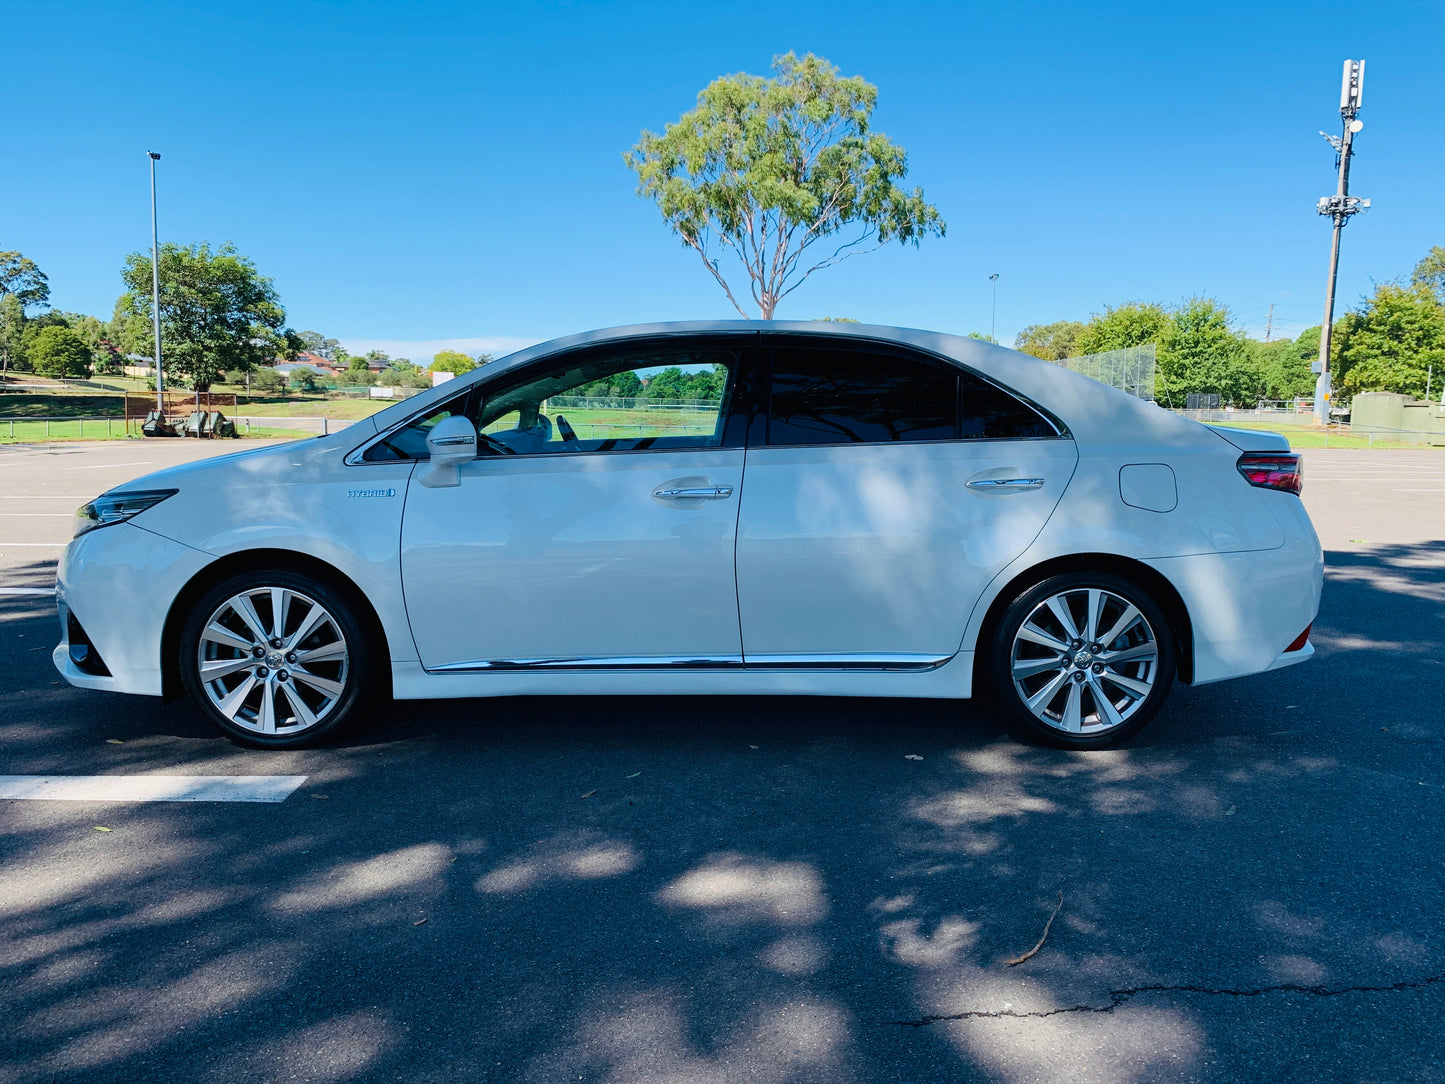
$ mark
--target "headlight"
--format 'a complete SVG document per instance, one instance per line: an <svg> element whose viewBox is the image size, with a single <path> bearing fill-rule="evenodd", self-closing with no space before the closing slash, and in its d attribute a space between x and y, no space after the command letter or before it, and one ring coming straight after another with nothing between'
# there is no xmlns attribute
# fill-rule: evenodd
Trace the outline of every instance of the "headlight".
<svg viewBox="0 0 1445 1084"><path fill-rule="evenodd" d="M136 491L103 494L77 510L74 536L78 536L92 529L124 521L177 493L176 489Z"/></svg>

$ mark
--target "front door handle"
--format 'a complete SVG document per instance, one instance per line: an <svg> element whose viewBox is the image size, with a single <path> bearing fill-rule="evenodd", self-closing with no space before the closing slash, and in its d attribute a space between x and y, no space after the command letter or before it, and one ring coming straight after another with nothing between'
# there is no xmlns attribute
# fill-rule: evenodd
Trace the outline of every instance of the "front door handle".
<svg viewBox="0 0 1445 1084"><path fill-rule="evenodd" d="M966 482L966 487L975 490L985 492L1010 492L1037 489L1044 485L1045 479L1040 477L1019 477L1015 478L990 478L976 479Z"/></svg>
<svg viewBox="0 0 1445 1084"><path fill-rule="evenodd" d="M712 486L688 487L660 487L654 490L652 495L657 498L665 500L680 500L699 499L716 500L729 498L733 492L733 487L729 485L716 485Z"/></svg>

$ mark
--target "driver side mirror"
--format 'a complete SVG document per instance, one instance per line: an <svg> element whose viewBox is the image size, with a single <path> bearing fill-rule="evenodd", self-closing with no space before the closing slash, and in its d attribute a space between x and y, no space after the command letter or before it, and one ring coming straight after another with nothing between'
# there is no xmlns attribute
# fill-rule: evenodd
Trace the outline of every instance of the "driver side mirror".
<svg viewBox="0 0 1445 1084"><path fill-rule="evenodd" d="M421 485L432 488L457 486L460 482L458 467L477 458L477 434L475 425L466 416L453 416L444 419L431 428L425 441L431 460L425 472L418 480Z"/></svg>

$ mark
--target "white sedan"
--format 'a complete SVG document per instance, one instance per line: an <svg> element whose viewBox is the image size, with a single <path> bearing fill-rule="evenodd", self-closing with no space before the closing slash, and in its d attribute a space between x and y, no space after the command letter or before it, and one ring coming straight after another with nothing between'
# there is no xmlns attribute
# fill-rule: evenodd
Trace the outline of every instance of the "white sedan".
<svg viewBox="0 0 1445 1084"><path fill-rule="evenodd" d="M584 334L530 348L417 396L332 435L169 469L135 480L86 504L59 570L60 672L74 686L172 698L184 690L217 726L243 744L277 749L313 741L389 696L404 699L545 694L801 694L965 698L984 688L1025 733L1068 748L1097 748L1131 736L1158 710L1176 678L1197 685L1305 661L1322 585L1322 551L1300 499L1300 458L1275 434L1209 428L1049 363L970 339L911 330L836 324L712 322L654 325Z"/></svg>

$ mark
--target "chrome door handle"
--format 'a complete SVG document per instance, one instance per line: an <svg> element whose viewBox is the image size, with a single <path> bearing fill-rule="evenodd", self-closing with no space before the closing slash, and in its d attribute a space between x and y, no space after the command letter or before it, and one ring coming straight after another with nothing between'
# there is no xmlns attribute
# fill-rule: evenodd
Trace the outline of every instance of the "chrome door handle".
<svg viewBox="0 0 1445 1084"><path fill-rule="evenodd" d="M718 485L706 487L659 488L653 491L653 496L664 500L703 499L715 500L729 498L733 492L733 487L729 485Z"/></svg>
<svg viewBox="0 0 1445 1084"><path fill-rule="evenodd" d="M1021 477L1017 478L993 479L979 479L968 481L965 487L982 491L1012 491L1036 489L1044 485L1045 479L1038 477Z"/></svg>

